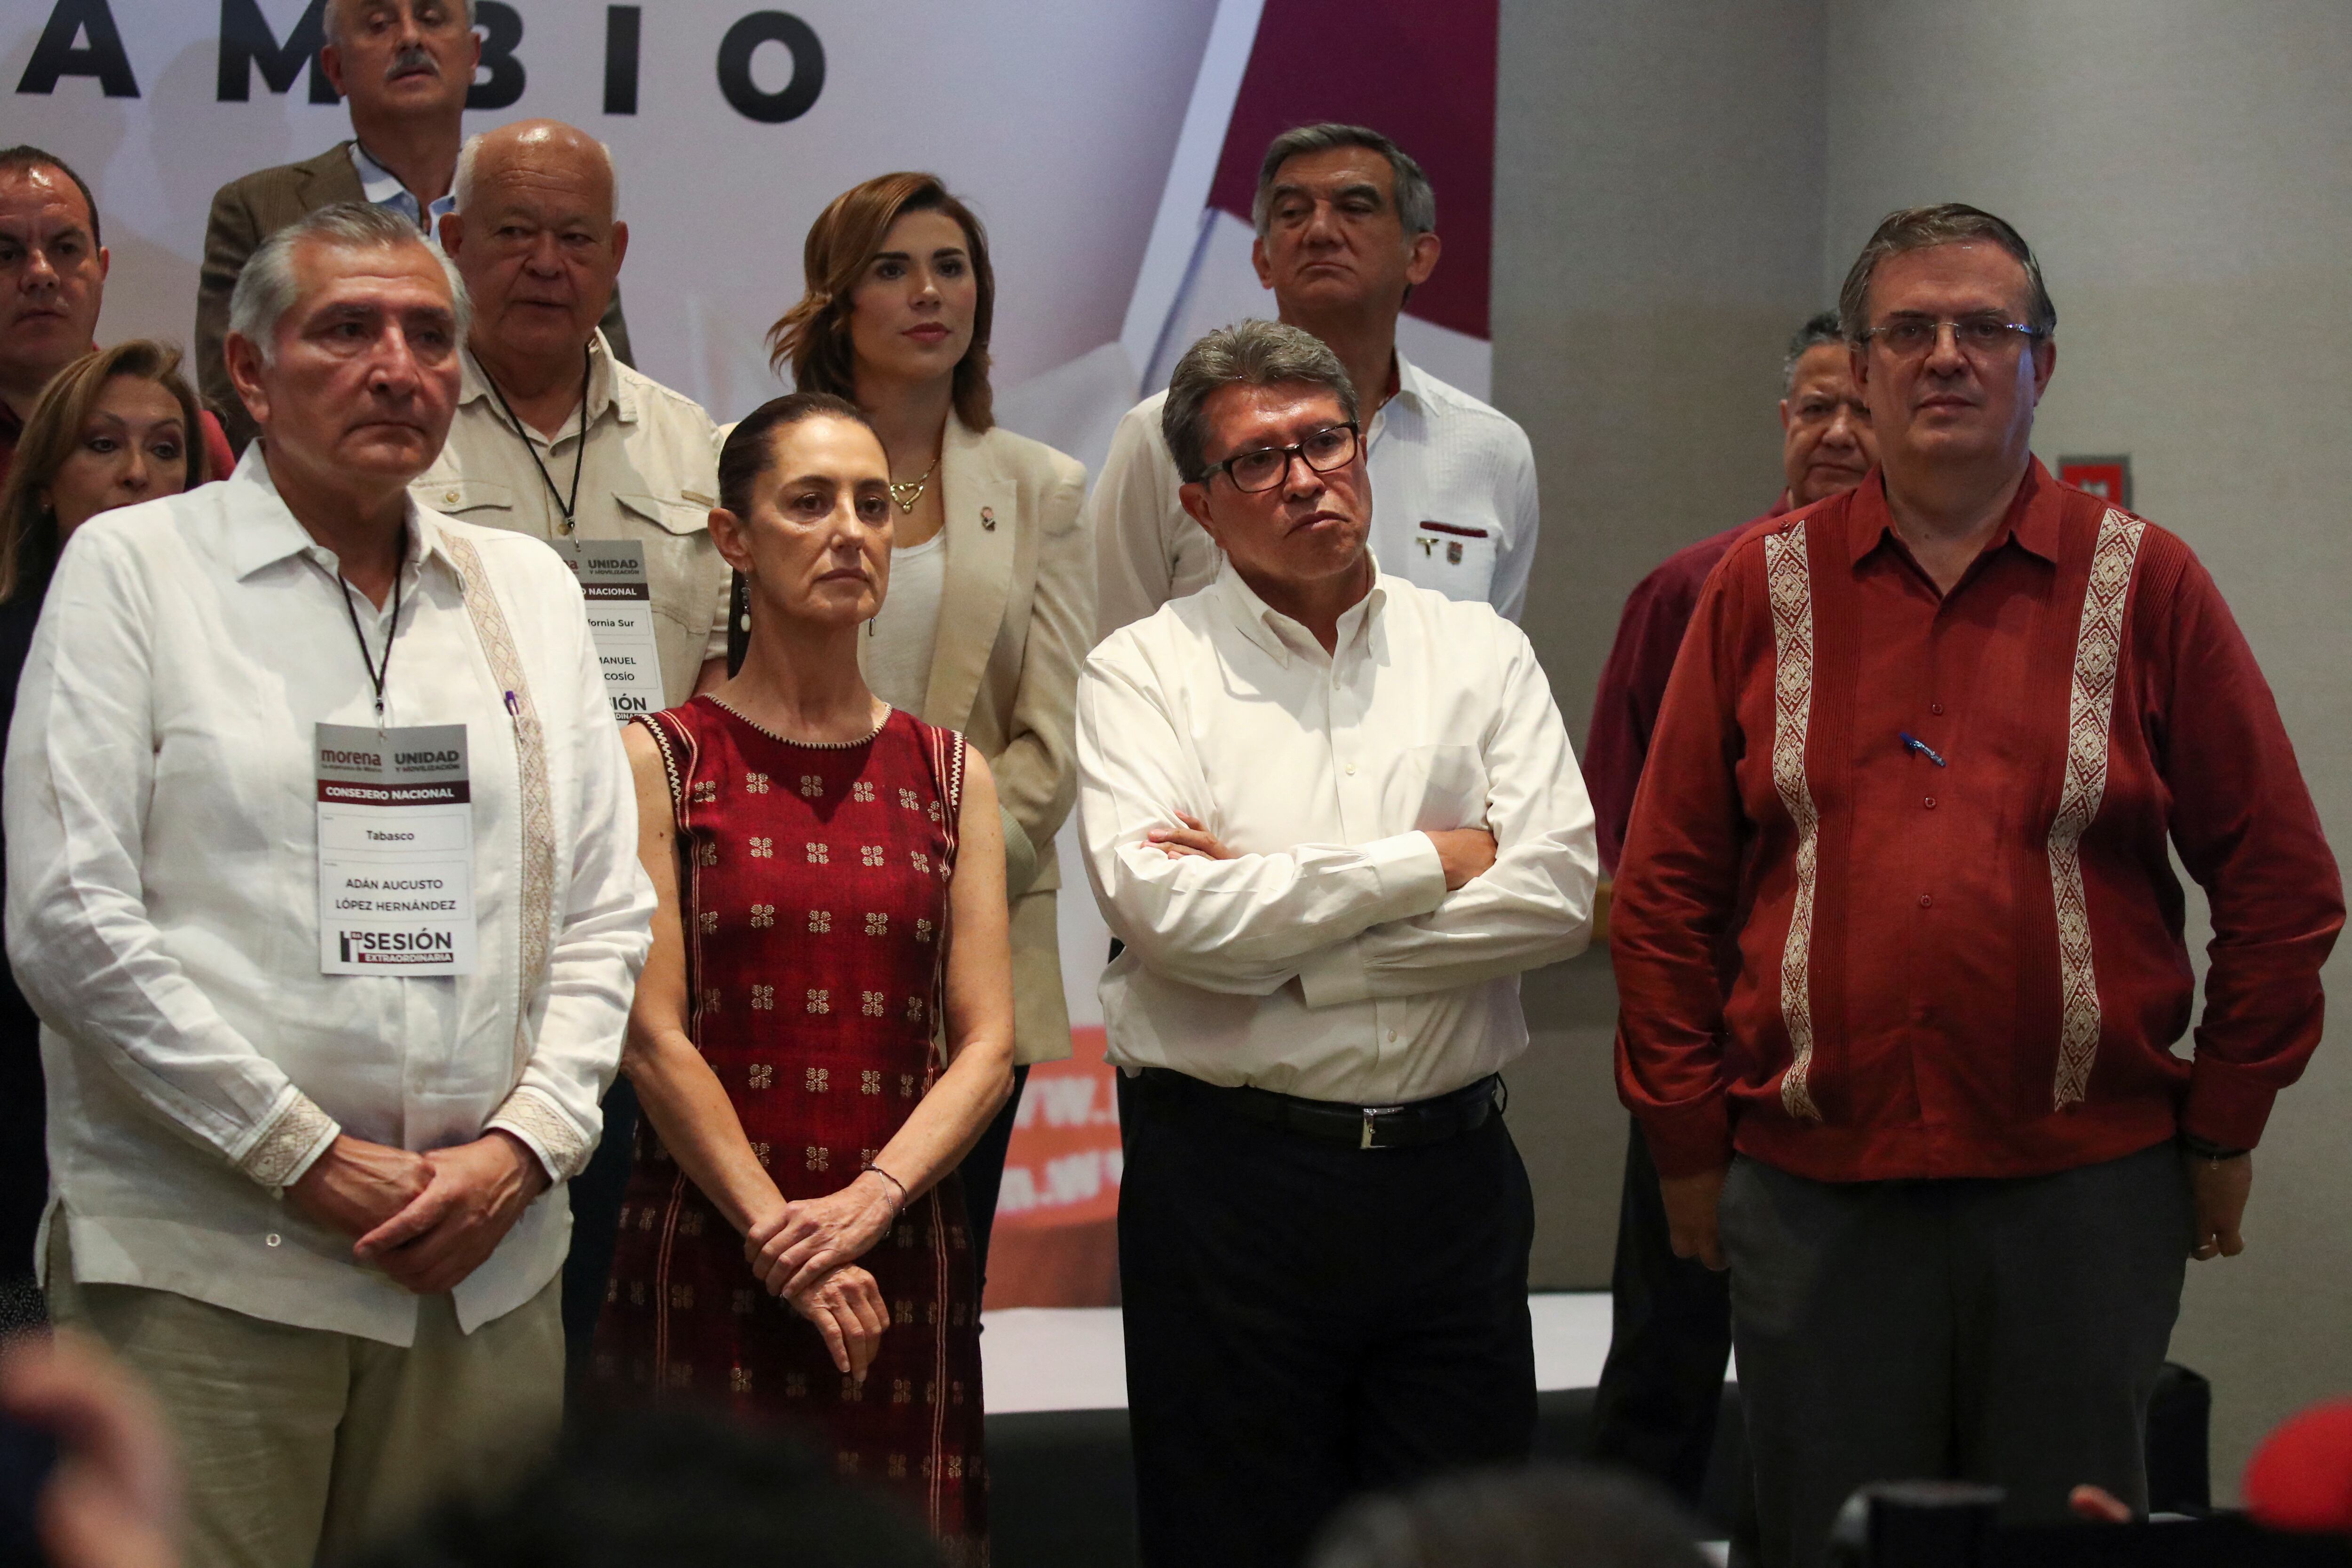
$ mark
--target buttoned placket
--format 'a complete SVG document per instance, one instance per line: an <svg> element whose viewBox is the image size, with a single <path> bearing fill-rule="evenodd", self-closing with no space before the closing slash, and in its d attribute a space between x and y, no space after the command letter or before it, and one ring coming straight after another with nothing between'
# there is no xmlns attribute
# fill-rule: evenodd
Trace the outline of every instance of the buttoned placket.
<svg viewBox="0 0 2352 1568"><path fill-rule="evenodd" d="M1365 753L1371 695L1369 676L1372 665L1367 646L1372 637L1375 605L1370 596L1340 617L1333 653L1325 662L1324 718L1344 841L1361 844L1387 835L1380 812L1381 772ZM1371 1059L1383 1069L1399 1050L1403 1004L1395 999L1371 998Z"/></svg>
<svg viewBox="0 0 2352 1568"><path fill-rule="evenodd" d="M456 1045L449 1021L436 1005L436 991L455 984L454 977L431 975L379 975L351 977L368 984L371 1021L380 1038L410 1043L403 1054L402 1109L404 1127L419 1124L419 1113L432 1094L432 1086L446 1074L446 1055L422 1048L425 1042L440 1038ZM381 607L340 577L339 559L323 546L312 545L308 552L349 600L367 635L370 649L381 660L395 600L389 593ZM408 630L415 635L415 620L426 611L422 548L414 545L400 565ZM406 688L387 679L382 724L388 731L404 722L400 698L404 690L413 693L423 672L412 665ZM478 734L468 726L470 765L480 767ZM489 894L479 883L480 864L476 865L478 909ZM373 716L372 712L357 720L365 724Z"/></svg>

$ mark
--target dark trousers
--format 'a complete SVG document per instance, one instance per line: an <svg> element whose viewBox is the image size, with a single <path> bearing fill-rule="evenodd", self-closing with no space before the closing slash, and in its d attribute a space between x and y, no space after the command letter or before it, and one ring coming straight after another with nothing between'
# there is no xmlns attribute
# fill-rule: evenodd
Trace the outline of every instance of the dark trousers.
<svg viewBox="0 0 2352 1568"><path fill-rule="evenodd" d="M1029 1071L1027 1063L1013 1067L1012 1094L960 1165L976 1271L984 1300L988 1247L1012 1131Z"/></svg>
<svg viewBox="0 0 2352 1568"><path fill-rule="evenodd" d="M571 1183L569 1195L572 1222L572 1242L562 1275L562 1310L568 1386L578 1388L587 1371L594 1333L605 1298L616 1246L619 1214L632 1171L638 1101L628 1078L617 1078L603 1101L604 1132L587 1167Z"/></svg>
<svg viewBox="0 0 2352 1568"><path fill-rule="evenodd" d="M1349 1496L1456 1467L1525 1460L1533 1437L1536 1386L1526 1283L1534 1211L1525 1168L1499 1115L1469 1133L1423 1147L1364 1151L1248 1121L1206 1097L1148 1076L1128 1080L1119 1237L1128 1383L1142 1562L1149 1568L1296 1568L1325 1518Z"/></svg>
<svg viewBox="0 0 2352 1568"><path fill-rule="evenodd" d="M1769 1568L1809 1568L1821 1562L1834 1513L1855 1488L1875 1480L1946 1477L2002 1486L2011 1522L2062 1522L2072 1487L2091 1482L2140 1509L2146 1507L2145 1415L2177 1313L2194 1221L2185 1170L2169 1142L2112 1162L2035 1178L1822 1184L1740 1156L1727 1174L1719 1217L1728 1262L1739 1380L1756 1477L1763 1558Z"/></svg>
<svg viewBox="0 0 2352 1568"><path fill-rule="evenodd" d="M1591 1456L1596 1462L1634 1469L1666 1486L1694 1510L1701 1506L1732 1343L1728 1277L1674 1254L1659 1181L1637 1121L1629 1135L1612 1274L1612 1338L1595 1396Z"/></svg>

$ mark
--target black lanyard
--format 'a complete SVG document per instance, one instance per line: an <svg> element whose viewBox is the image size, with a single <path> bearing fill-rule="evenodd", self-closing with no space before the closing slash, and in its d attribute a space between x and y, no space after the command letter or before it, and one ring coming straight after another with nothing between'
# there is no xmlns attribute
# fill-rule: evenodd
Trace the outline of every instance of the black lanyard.
<svg viewBox="0 0 2352 1568"><path fill-rule="evenodd" d="M394 584L392 622L381 667L373 657L351 599L354 591L338 569L337 581L373 691L375 711L380 727L384 720L386 682L397 636L402 607L406 549L406 529L404 525Z"/></svg>
<svg viewBox="0 0 2352 1568"><path fill-rule="evenodd" d="M583 347L583 368L580 397L580 423L574 470L569 500L559 490L536 448L494 378L486 372L484 375L511 427L537 468L551 496L562 512L562 531L569 536L574 530L578 494L585 458L585 436L588 418L587 403L591 374L591 357L587 346Z"/></svg>

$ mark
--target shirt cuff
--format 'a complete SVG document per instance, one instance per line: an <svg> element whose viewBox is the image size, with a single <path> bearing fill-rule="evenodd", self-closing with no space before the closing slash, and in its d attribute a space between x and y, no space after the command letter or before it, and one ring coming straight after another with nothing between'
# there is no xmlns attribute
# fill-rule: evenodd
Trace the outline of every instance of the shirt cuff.
<svg viewBox="0 0 2352 1568"><path fill-rule="evenodd" d="M595 1139L580 1130L548 1094L530 1085L519 1086L487 1123L484 1131L503 1131L521 1141L536 1156L552 1184L561 1184L583 1171L595 1147Z"/></svg>
<svg viewBox="0 0 2352 1568"><path fill-rule="evenodd" d="M2228 1149L2251 1150L2257 1146L2276 1096L2276 1088L2257 1080L2253 1074L2224 1062L2199 1056L2192 1063L2189 1090L2179 1118L2179 1131Z"/></svg>
<svg viewBox="0 0 2352 1568"><path fill-rule="evenodd" d="M1382 911L1374 924L1433 912L1448 894L1444 866L1433 839L1425 832L1414 831L1358 846L1372 865L1381 889Z"/></svg>
<svg viewBox="0 0 2352 1568"><path fill-rule="evenodd" d="M1685 1109L1668 1113L1644 1110L1637 1117L1659 1177L1671 1179L1722 1170L1729 1165L1734 1151L1727 1107L1720 1092Z"/></svg>
<svg viewBox="0 0 2352 1568"><path fill-rule="evenodd" d="M342 1131L335 1121L299 1090L290 1090L290 1099L237 1162L238 1169L257 1184L278 1194L296 1182L327 1150Z"/></svg>
<svg viewBox="0 0 2352 1568"><path fill-rule="evenodd" d="M1369 996L1369 975L1358 939L1351 938L1337 942L1308 958L1299 970L1299 978L1306 1005L1312 1009L1360 1002Z"/></svg>

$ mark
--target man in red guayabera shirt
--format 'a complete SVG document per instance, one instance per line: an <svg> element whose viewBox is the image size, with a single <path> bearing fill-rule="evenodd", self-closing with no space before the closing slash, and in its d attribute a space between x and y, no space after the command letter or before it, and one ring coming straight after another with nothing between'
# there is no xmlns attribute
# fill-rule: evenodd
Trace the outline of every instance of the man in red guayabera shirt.
<svg viewBox="0 0 2352 1568"><path fill-rule="evenodd" d="M1807 319L1789 343L1779 414L1783 432L1784 488L1768 512L1675 552L1635 587L1625 605L1614 645L1601 679L1582 762L1594 804L1602 873L1613 875L1674 660L1707 575L1745 531L1854 487L1876 461L1868 408L1855 383L1835 310ZM1595 1399L1591 1458L1650 1474L1695 1507L1700 1506L1731 1344L1728 1295L1723 1276L1674 1253L1655 1171L1637 1121L1629 1136L1612 1284L1612 1339Z"/></svg>
<svg viewBox="0 0 2352 1568"><path fill-rule="evenodd" d="M1729 1269L1734 1331L1766 1563L1818 1563L1834 1512L1855 1486L1892 1477L1965 1477L2002 1486L2011 1519L2058 1521L2082 1481L2145 1507L2144 1412L2177 1312L2186 1259L2238 1253L2252 1160L2274 1095L2298 1077L2321 1032L2320 970L2344 919L2340 881L2268 687L2210 578L2179 538L2053 479L2029 451L2033 410L2053 371L2055 311L2023 238L1990 214L1954 205L1892 214L1855 261L1839 301L1882 464L1861 486L1738 540L1706 584L1674 668L1618 872L1611 946L1621 994L1619 1085L1655 1157L1676 1251ZM2192 1056L2175 1056L2195 990L2168 846L2206 892L2215 937ZM1738 957L1727 1001L1717 973L1726 940Z"/></svg>

